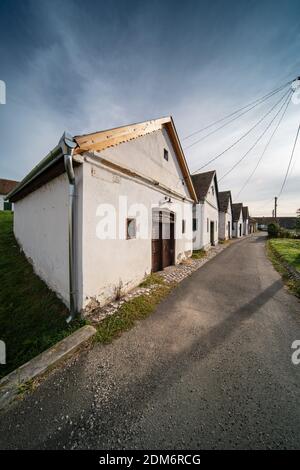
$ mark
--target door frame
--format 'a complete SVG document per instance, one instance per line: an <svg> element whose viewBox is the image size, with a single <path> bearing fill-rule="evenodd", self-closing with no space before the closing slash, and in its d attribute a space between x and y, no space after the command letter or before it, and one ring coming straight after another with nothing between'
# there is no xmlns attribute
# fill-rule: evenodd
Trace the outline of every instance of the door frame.
<svg viewBox="0 0 300 470"><path fill-rule="evenodd" d="M211 220L210 223L210 243L213 247L215 244L215 222Z"/></svg>
<svg viewBox="0 0 300 470"><path fill-rule="evenodd" d="M166 209L152 208L152 231L153 227L154 218L158 217L158 232L159 238L154 240L151 236L151 272L155 272L163 270L165 267L170 266L175 264L175 221L175 213L170 210ZM163 238L163 229L167 219L169 220L169 230L170 238ZM158 248L159 263L154 262L154 255L153 250L155 241ZM166 247L166 243L163 242L169 239L168 250L168 256L171 260L171 263L166 264L167 257L165 251ZM158 264L158 269L154 269L154 265Z"/></svg>

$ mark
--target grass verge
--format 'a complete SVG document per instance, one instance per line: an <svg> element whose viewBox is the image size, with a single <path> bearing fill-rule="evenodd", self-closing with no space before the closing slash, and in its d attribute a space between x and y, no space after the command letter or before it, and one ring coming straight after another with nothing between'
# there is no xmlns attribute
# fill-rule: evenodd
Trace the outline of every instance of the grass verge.
<svg viewBox="0 0 300 470"><path fill-rule="evenodd" d="M297 279L292 278L290 273L283 264L282 260L288 262L286 258L282 254L278 248L278 244L274 243L278 240L274 239L271 239L267 241L267 252L268 256L272 263L274 267L281 275L284 282L290 291L295 295L300 298L300 281L296 280ZM291 241L285 239L281 241Z"/></svg>
<svg viewBox="0 0 300 470"><path fill-rule="evenodd" d="M67 308L34 272L33 268L19 248L13 234L13 213L0 211L0 339L6 343L6 365L0 365L0 378L4 376L70 334L86 322L79 320L69 325L65 324L68 313Z"/></svg>
<svg viewBox="0 0 300 470"><path fill-rule="evenodd" d="M160 282L156 283L153 278L152 274L147 281L148 277L142 284L148 283L142 287L149 287L150 285L157 284L152 292L138 296L121 305L119 309L115 313L110 316L105 318L97 327L97 332L95 336L95 341L102 343L109 343L123 332L132 328L137 320L141 320L151 314L159 303L168 295L174 286L175 285L167 284L158 276Z"/></svg>
<svg viewBox="0 0 300 470"><path fill-rule="evenodd" d="M294 239L285 239L278 238L274 239L269 239L269 243L272 249L278 253L282 258L285 261L295 269L300 272L300 240Z"/></svg>

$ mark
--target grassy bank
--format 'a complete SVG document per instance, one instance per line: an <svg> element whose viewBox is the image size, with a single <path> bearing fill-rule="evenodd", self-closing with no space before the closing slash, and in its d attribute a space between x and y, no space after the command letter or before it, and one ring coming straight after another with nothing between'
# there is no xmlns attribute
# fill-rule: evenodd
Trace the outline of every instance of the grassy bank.
<svg viewBox="0 0 300 470"><path fill-rule="evenodd" d="M297 296L300 297L300 281L292 278L289 272L284 265L283 261L287 263L291 266L296 270L300 272L300 240L288 239L270 239L267 243L267 247L268 255L274 266L277 271L281 274L283 279L289 290Z"/></svg>
<svg viewBox="0 0 300 470"><path fill-rule="evenodd" d="M278 238L276 239L270 239L269 242L271 248L279 254L282 258L284 260L289 264L295 269L300 272L300 240L292 239L282 239Z"/></svg>
<svg viewBox="0 0 300 470"><path fill-rule="evenodd" d="M65 337L84 323L78 322L68 326L65 321L68 314L66 307L46 285L35 274L31 265L21 252L13 234L13 214L9 212L0 212L0 339L5 341L7 356L5 365L0 364L0 377L2 377Z"/></svg>

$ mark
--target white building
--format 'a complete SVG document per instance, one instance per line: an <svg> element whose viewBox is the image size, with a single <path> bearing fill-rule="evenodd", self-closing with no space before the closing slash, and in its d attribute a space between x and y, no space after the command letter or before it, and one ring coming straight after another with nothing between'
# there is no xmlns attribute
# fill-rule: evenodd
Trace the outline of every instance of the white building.
<svg viewBox="0 0 300 470"><path fill-rule="evenodd" d="M13 190L16 186L18 183L17 181L5 179L0 179L0 211L7 210L13 210L13 205L9 202L5 200L9 192Z"/></svg>
<svg viewBox="0 0 300 470"><path fill-rule="evenodd" d="M223 191L219 193L219 240L227 240L232 238L232 199L230 191Z"/></svg>
<svg viewBox="0 0 300 470"><path fill-rule="evenodd" d="M242 207L243 207L242 203L235 203L233 204L232 205L232 233L233 237L238 238L242 237L243 235L243 218Z"/></svg>
<svg viewBox="0 0 300 470"><path fill-rule="evenodd" d="M208 172L192 175L192 179L198 200L198 203L194 205L193 220L193 227L194 241L193 246L194 250L203 249L207 250L212 246L218 244L218 222L219 216L218 193L218 187L216 173L215 171L210 171Z"/></svg>
<svg viewBox="0 0 300 470"><path fill-rule="evenodd" d="M71 313L83 310L92 299L102 304L139 284L146 275L170 265L178 263L192 254L192 207L197 199L186 162L172 118L168 117L86 135L73 137L64 135L59 143L9 196L15 205L14 234L38 274L70 308Z"/></svg>
<svg viewBox="0 0 300 470"><path fill-rule="evenodd" d="M243 235L248 235L250 233L249 228L249 213L248 206L243 206L242 210L243 216Z"/></svg>

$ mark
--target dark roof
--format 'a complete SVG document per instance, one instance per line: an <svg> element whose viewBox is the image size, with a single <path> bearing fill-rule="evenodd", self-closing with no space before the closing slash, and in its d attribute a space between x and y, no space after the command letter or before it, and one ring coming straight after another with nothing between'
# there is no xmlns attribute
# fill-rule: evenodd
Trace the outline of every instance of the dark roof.
<svg viewBox="0 0 300 470"><path fill-rule="evenodd" d="M1 195L5 195L7 194L15 188L18 183L18 181L13 180L1 179L0 177L0 193Z"/></svg>
<svg viewBox="0 0 300 470"><path fill-rule="evenodd" d="M277 217L277 220L273 217L255 217L257 224L267 225L271 223L275 223L277 222L281 227L289 229L294 229L296 225L296 222L297 218L295 217L290 217L286 216L288 217Z"/></svg>
<svg viewBox="0 0 300 470"><path fill-rule="evenodd" d="M241 204L243 203L234 203L236 204L232 204L232 209L233 221L237 221L239 220L243 205Z"/></svg>
<svg viewBox="0 0 300 470"><path fill-rule="evenodd" d="M194 187L197 197L199 201L203 201L205 198L207 194L211 184L213 178L215 177L215 181L217 190L217 195L218 193L218 188L216 178L216 172L214 171L210 171L208 172L200 173L192 175L191 176Z"/></svg>
<svg viewBox="0 0 300 470"><path fill-rule="evenodd" d="M243 206L242 208L243 218L244 220L249 219L249 213L248 206Z"/></svg>
<svg viewBox="0 0 300 470"><path fill-rule="evenodd" d="M231 191L223 191L218 193L219 197L219 208L220 212L225 212L227 211L229 202L230 202L232 206Z"/></svg>

